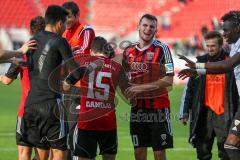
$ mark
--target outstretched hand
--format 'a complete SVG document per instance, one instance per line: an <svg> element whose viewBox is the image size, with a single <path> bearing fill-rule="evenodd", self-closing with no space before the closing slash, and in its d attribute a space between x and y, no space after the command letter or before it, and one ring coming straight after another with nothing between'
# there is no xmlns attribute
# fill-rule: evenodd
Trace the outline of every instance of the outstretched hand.
<svg viewBox="0 0 240 160"><path fill-rule="evenodd" d="M187 62L187 64L185 64L187 67L192 68L196 68L196 67L195 63L186 57L186 56L178 54L179 58L180 59L181 59Z"/></svg>
<svg viewBox="0 0 240 160"><path fill-rule="evenodd" d="M180 71L178 75L179 79L180 79L184 80L185 78L192 77L197 75L197 71L194 69L184 69Z"/></svg>
<svg viewBox="0 0 240 160"><path fill-rule="evenodd" d="M17 50L23 54L27 53L28 50L32 49L36 49L35 45L37 44L35 40L30 40L26 42L22 45L22 47Z"/></svg>
<svg viewBox="0 0 240 160"><path fill-rule="evenodd" d="M141 94L141 89L140 91L137 85L130 84L132 85L126 89L124 93L125 97L129 100L132 107L135 107L137 104L137 96L140 92Z"/></svg>
<svg viewBox="0 0 240 160"><path fill-rule="evenodd" d="M131 99L136 98L138 94L142 92L141 86L140 88L139 86L141 85L132 85L126 89L124 95L125 93L125 96Z"/></svg>

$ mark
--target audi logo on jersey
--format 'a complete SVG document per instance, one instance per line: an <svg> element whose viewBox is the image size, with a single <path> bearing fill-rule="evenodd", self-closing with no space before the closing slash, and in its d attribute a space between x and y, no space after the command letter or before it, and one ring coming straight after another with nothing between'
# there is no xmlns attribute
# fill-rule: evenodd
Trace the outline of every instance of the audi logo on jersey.
<svg viewBox="0 0 240 160"><path fill-rule="evenodd" d="M131 67L131 71L134 72L147 72L148 70L148 65L146 63L140 62L131 62L130 67Z"/></svg>

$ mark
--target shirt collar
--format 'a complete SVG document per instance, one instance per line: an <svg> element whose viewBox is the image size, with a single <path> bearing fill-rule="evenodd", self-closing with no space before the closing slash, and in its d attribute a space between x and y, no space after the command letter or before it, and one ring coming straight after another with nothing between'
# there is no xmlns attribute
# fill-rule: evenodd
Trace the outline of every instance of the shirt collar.
<svg viewBox="0 0 240 160"><path fill-rule="evenodd" d="M152 45L155 40L154 38L151 43L148 45L142 48L139 48L138 44L139 46L139 42L137 43L135 47L136 47L136 49L140 50L138 51L143 51L147 49Z"/></svg>

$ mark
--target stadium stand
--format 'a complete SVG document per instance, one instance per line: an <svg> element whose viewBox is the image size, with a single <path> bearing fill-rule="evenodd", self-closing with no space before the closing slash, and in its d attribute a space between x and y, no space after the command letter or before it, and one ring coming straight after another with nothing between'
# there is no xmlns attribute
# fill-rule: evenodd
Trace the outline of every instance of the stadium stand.
<svg viewBox="0 0 240 160"><path fill-rule="evenodd" d="M201 28L204 24L205 25L210 29L211 29L211 21L213 17L220 19L222 15L230 10L236 10L240 8L240 4L238 0L220 0L222 1L216 0L196 0L192 1L189 1L181 10L181 11L174 13L171 14L171 30L167 31L162 30L161 27L158 33L160 37L164 38L183 38L195 35L195 34L200 35Z"/></svg>
<svg viewBox="0 0 240 160"><path fill-rule="evenodd" d="M0 27L3 28L28 28L29 23L31 19L32 18L39 15L42 15L49 4L56 4L61 5L66 0L38 0L40 1L34 0L36 1L28 0L20 0L22 1L16 0L7 0L3 1L0 1L1 10L0 11ZM87 18L88 10L87 6L88 0L78 0L76 1L79 5L80 4L81 16L82 20Z"/></svg>
<svg viewBox="0 0 240 160"><path fill-rule="evenodd" d="M80 18L85 20L89 17L87 17L89 11L88 8L88 1L90 0L75 0L76 3L79 4L81 14L80 12ZM44 7L44 11L46 9L48 5L53 4L61 5L65 2L67 1L65 0L39 0L39 5L42 5Z"/></svg>
<svg viewBox="0 0 240 160"><path fill-rule="evenodd" d="M0 27L3 28L27 28L27 27L29 24L31 18L35 16L40 15L40 12L33 1L29 0L20 0L22 1L16 0L4 0L0 1L1 10L0 11Z"/></svg>
<svg viewBox="0 0 240 160"><path fill-rule="evenodd" d="M158 32L157 36L172 46L183 46L190 43L196 34L201 41L201 29L203 25L206 25L210 30L212 26L211 21L214 16L218 21L222 15L230 10L239 9L240 5L239 0L195 0L186 0L186 4L178 2L179 0L116 0L74 0L79 4L81 12L81 20L88 22L93 26L97 34L101 35L109 39L117 39L117 41L126 39L132 41L137 37L136 27L140 16L145 13L150 13L156 15L159 21ZM18 32L11 32L12 28L15 30L19 29L23 29L27 30L31 18L38 15L42 15L49 4L56 4L60 5L67 0L20 0L2 0L0 3L1 8L0 13L0 26L1 30L5 30L6 34L12 42L12 46L14 46L14 42L20 42L15 37L20 37L27 36L23 39L28 39L30 35L26 35L26 32L22 32L22 36L19 36ZM161 20L164 15L168 16L170 23L170 28L166 30L161 27ZM3 47L5 48L5 42L1 42ZM5 37L0 39L6 39Z"/></svg>
<svg viewBox="0 0 240 160"><path fill-rule="evenodd" d="M95 0L92 5L91 10L91 19L90 24L92 24L96 30L104 30L114 32L117 34L119 34L124 31L125 31L125 27L126 29L130 23L130 27L132 23L133 22L137 23L137 21L142 14L146 12L151 12L154 6L159 5L160 5L160 1L136 0L114 0L116 1L108 0Z"/></svg>
<svg viewBox="0 0 240 160"><path fill-rule="evenodd" d="M88 0L76 0L80 7L81 11L81 19L85 20L91 24L97 30L111 32L120 36L124 36L135 30L138 22L136 21L142 14L147 12L156 15L159 19L159 30L158 35L163 38L181 39L198 34L199 36L202 25L206 25L209 29L211 26L211 21L214 16L219 20L222 14L233 9L240 9L240 3L236 0L210 0L188 0L185 5L176 0L157 0L153 1L145 0L137 1L139 0L114 0L116 1L108 0L96 0L92 1ZM27 28L29 22L32 17L42 14L49 4L57 4L61 5L66 0L20 0L22 1L14 0L6 0L4 1L0 1L1 8L0 13L0 24L1 28ZM166 12L168 13L171 25L170 30L165 30L160 26L161 18Z"/></svg>

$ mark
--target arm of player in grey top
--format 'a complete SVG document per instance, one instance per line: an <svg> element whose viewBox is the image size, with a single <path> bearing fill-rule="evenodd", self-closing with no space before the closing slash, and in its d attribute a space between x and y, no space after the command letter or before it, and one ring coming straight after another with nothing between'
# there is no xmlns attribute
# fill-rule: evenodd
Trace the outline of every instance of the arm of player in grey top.
<svg viewBox="0 0 240 160"><path fill-rule="evenodd" d="M0 50L0 63L9 63L10 59L13 57L21 54L21 52L17 51L12 51L4 50Z"/></svg>
<svg viewBox="0 0 240 160"><path fill-rule="evenodd" d="M238 53L237 53L232 57L226 60L222 61L207 63L205 65L206 70L207 68L207 73L225 73L234 69L234 67L240 64L240 52Z"/></svg>
<svg viewBox="0 0 240 160"><path fill-rule="evenodd" d="M13 51L5 50L0 50L0 63L8 63L7 60L8 62L10 58L21 55L25 53L30 49L37 49L34 46L36 45L36 41L34 40L30 40L26 42L22 45L22 47L17 50Z"/></svg>
<svg viewBox="0 0 240 160"><path fill-rule="evenodd" d="M0 57L0 63L11 63L12 62L11 58L7 59L3 58L1 59ZM1 51L0 50L0 52L1 52Z"/></svg>

